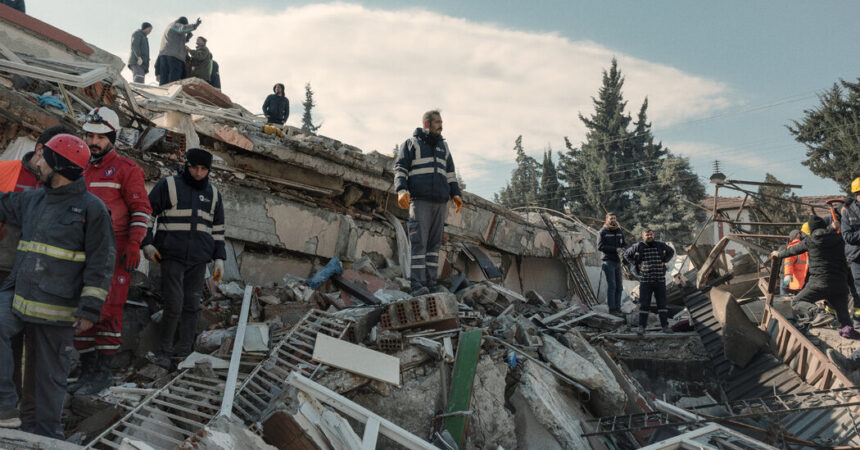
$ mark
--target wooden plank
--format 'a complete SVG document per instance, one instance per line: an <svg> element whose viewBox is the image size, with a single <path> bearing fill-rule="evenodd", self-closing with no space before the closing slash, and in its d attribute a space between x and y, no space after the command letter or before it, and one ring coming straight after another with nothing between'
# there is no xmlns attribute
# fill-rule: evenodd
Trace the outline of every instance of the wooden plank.
<svg viewBox="0 0 860 450"><path fill-rule="evenodd" d="M392 356L322 334L318 334L314 348L313 356L315 360L327 365L349 371L363 376L395 385L400 386L400 359Z"/></svg>
<svg viewBox="0 0 860 450"><path fill-rule="evenodd" d="M331 276L331 280L338 288L347 292L360 300L366 304L377 305L381 305L382 303L380 299L375 297L374 295L356 284L344 278L340 275Z"/></svg>
<svg viewBox="0 0 860 450"><path fill-rule="evenodd" d="M461 334L459 342L456 360L451 385L451 392L446 410L446 414L469 411L472 396L473 384L479 355L482 336L482 329L474 329ZM464 415L454 415L446 418L444 428L448 430L460 448L463 448L468 416Z"/></svg>

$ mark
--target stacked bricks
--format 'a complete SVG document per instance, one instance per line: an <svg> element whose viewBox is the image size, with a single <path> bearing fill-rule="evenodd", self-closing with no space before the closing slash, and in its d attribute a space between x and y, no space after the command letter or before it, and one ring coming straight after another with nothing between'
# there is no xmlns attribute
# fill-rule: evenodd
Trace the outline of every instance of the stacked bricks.
<svg viewBox="0 0 860 450"><path fill-rule="evenodd" d="M426 328L449 329L457 327L458 307L456 296L450 293L433 293L389 304L380 319L380 330L397 330L413 328Z"/></svg>

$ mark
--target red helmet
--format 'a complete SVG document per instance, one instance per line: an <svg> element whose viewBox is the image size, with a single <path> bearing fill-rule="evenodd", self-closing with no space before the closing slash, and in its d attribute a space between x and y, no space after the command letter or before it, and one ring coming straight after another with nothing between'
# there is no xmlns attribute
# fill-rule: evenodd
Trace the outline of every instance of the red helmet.
<svg viewBox="0 0 860 450"><path fill-rule="evenodd" d="M84 141L77 137L69 134L58 134L43 145L82 169L86 168L89 162L91 154L89 148Z"/></svg>

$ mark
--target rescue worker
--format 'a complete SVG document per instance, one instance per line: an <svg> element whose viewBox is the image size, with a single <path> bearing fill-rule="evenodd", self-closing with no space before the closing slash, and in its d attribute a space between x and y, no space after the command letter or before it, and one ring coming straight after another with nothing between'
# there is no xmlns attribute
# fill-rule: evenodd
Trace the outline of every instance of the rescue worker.
<svg viewBox="0 0 860 450"><path fill-rule="evenodd" d="M47 129L38 137L33 151L29 152L19 161L5 161L0 163L3 173L0 177L8 184L0 188L1 192L28 192L41 187L38 171L36 164L42 157L44 144L58 134L70 134L70 130L58 125ZM12 338L11 343L13 351L14 369L14 379L17 393L21 398L21 419L26 422L33 422L34 399L32 395L33 387L32 376L22 380L22 362L27 362L27 367L24 372L30 373L34 370L32 363L35 358L31 355L26 358L23 357L25 336L20 333ZM20 229L9 224L0 224L0 284L4 281L12 270L19 241ZM27 348L32 353L33 344L29 344Z"/></svg>
<svg viewBox="0 0 860 450"><path fill-rule="evenodd" d="M90 162L84 174L88 190L102 200L111 213L117 251L113 277L107 297L98 322L89 330L75 337L75 346L81 357L81 373L77 381L69 387L69 392L81 395L91 395L99 392L113 384L111 363L122 342L122 329L123 309L127 299L131 271L137 267L140 261L140 247L149 223L151 211L147 194L143 170L133 161L118 154L114 145L120 124L118 115L111 109L104 107L97 107L88 114L84 125L85 139L91 154Z"/></svg>
<svg viewBox="0 0 860 450"><path fill-rule="evenodd" d="M845 281L847 269L844 258L845 244L842 239L822 218L812 215L808 221L810 234L798 244L784 250L771 252L771 258L783 258L808 252L809 276L803 289L792 300L792 308L797 316L814 318L823 313L814 303L820 299L824 299L834 309L841 328L839 334L845 338L858 339L860 335L853 327L852 317L849 311L853 310L853 302L849 301L849 290Z"/></svg>
<svg viewBox="0 0 860 450"><path fill-rule="evenodd" d="M211 53L207 46L207 39L199 35L196 40L196 48L188 51L188 55L187 60L190 65L189 77L196 77L205 81L211 84L212 66L213 61Z"/></svg>
<svg viewBox="0 0 860 450"><path fill-rule="evenodd" d="M671 333L668 324L667 293L665 279L666 265L674 255L674 250L664 242L656 241L653 230L645 228L642 233L642 240L628 248L623 254L623 258L629 265L632 273L640 279L639 292L639 326L638 333L643 334L647 325L652 294L655 300L663 333Z"/></svg>
<svg viewBox="0 0 860 450"><path fill-rule="evenodd" d="M150 57L148 37L153 28L151 24L147 22L143 22L140 29L136 30L132 35L131 40L131 51L127 62L127 66L131 71L133 75L133 81L136 83L144 83L146 74L149 70Z"/></svg>
<svg viewBox="0 0 860 450"><path fill-rule="evenodd" d="M283 125L289 117L290 109L289 101L284 92L284 86L282 83L278 83L273 86L273 94L268 95L264 102L262 109L263 113L266 117L267 123L272 124Z"/></svg>
<svg viewBox="0 0 860 450"><path fill-rule="evenodd" d="M854 179L851 185L851 192L854 197L853 201L846 202L846 206L842 211L840 226L841 230L841 235L845 242L845 255L850 266L850 273L854 288L853 292L860 291L860 177Z"/></svg>
<svg viewBox="0 0 860 450"><path fill-rule="evenodd" d="M162 85L182 79L185 71L186 41L186 35L197 29L202 21L198 18L194 24L189 24L187 18L183 16L168 25L165 30L161 42L159 54L156 64L156 68L159 84Z"/></svg>
<svg viewBox="0 0 860 450"><path fill-rule="evenodd" d="M166 368L171 367L171 356L185 357L192 352L206 267L214 259L213 279L221 281L225 256L225 242L224 211L220 195L208 177L212 161L212 154L198 147L187 151L185 165L180 174L160 180L153 188L149 195L153 215L157 221L154 237L150 227L144 242L144 254L148 259L160 263L162 282L161 292L164 304L159 353L147 355L151 362ZM173 340L178 327L179 338L176 347Z"/></svg>
<svg viewBox="0 0 860 450"><path fill-rule="evenodd" d="M804 286L808 272L808 254L806 252L798 255L786 257L783 261L783 284L786 289L786 294L797 294ZM786 248L789 248L800 243L804 235L808 235L810 230L807 223L804 223L801 229L792 231L791 235L791 239Z"/></svg>
<svg viewBox="0 0 860 450"><path fill-rule="evenodd" d="M603 227L599 231L598 243L597 248L602 254L602 270L605 275L607 282L607 304L610 314L620 315L621 294L623 290L622 283L622 271L620 254L624 251L626 244L623 233L617 221L616 215L612 212L608 212L605 217L605 222Z"/></svg>
<svg viewBox="0 0 860 450"><path fill-rule="evenodd" d="M396 159L394 182L400 208L409 209L409 219L408 224L411 247L411 270L410 274L412 294L416 296L441 291L437 284L439 251L441 247L448 200L452 200L456 207L456 212L459 213L463 205L460 188L457 180L454 163L446 141L441 135L443 122L439 110L430 110L422 116L423 128L418 128L414 131L413 136L401 145Z"/></svg>
<svg viewBox="0 0 860 450"><path fill-rule="evenodd" d="M115 252L110 216L102 201L87 191L82 175L91 154L83 140L68 134L57 134L44 145L43 156L37 163L39 176L45 188L27 192L0 194L0 221L20 227L22 234L13 271L0 288L0 426L13 427L21 425L16 407L18 400L12 379L13 367L9 339L26 327L27 340L33 347L28 353L34 357L32 374L35 403L34 422L24 424L24 430L54 438L63 439L61 419L74 334L86 331L98 321L110 282Z"/></svg>

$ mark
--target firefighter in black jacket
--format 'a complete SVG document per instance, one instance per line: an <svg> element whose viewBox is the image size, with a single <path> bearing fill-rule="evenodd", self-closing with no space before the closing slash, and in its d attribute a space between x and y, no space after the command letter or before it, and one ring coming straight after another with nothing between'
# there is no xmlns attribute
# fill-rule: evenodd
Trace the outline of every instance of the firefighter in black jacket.
<svg viewBox="0 0 860 450"><path fill-rule="evenodd" d="M652 294L655 298L662 330L665 333L672 333L668 326L668 311L666 303L667 297L665 280L666 264L674 255L674 250L666 244L656 240L652 230L645 228L642 233L642 241L635 244L624 252L624 258L630 266L631 272L640 279L640 287L639 334L644 333L648 318Z"/></svg>
<svg viewBox="0 0 860 450"><path fill-rule="evenodd" d="M818 216L811 216L808 222L811 233L798 244L781 251L771 252L771 258L783 258L809 252L808 281L800 292L792 301L792 308L796 314L804 315L811 319L821 311L814 303L820 299L825 299L835 311L841 327L839 334L844 338L856 339L860 338L860 333L854 330L852 318L848 311L853 311L853 301L850 301L849 291L846 281L848 268L845 261L844 242L841 236L834 230L828 227L826 222Z"/></svg>
<svg viewBox="0 0 860 450"><path fill-rule="evenodd" d="M203 149L189 149L186 155L187 162L180 174L160 180L148 195L156 222L154 238L151 227L143 241L145 257L155 262L160 262L162 278L162 299L164 303L164 313L162 321L160 352L149 356L152 362L163 367L170 367L172 356L186 356L192 352L200 306L200 301L207 264L214 259L213 279L220 282L226 255L225 246L224 210L218 190L207 180L213 156ZM179 332L178 343L174 349L174 337L178 326Z"/></svg>

